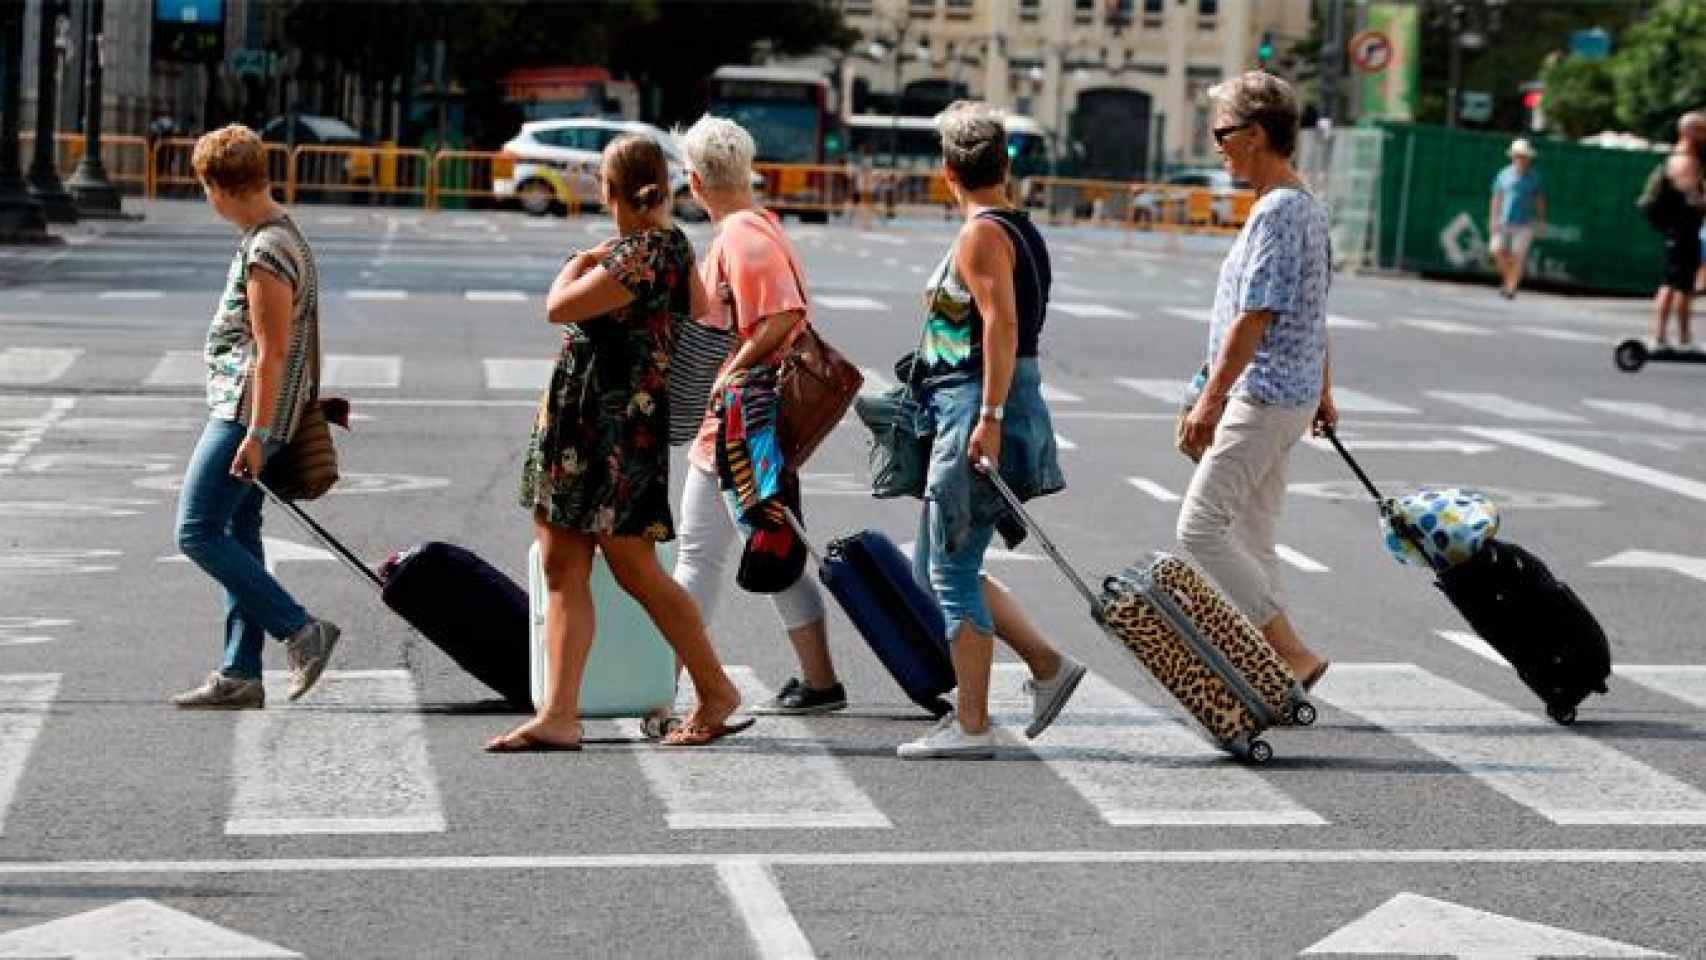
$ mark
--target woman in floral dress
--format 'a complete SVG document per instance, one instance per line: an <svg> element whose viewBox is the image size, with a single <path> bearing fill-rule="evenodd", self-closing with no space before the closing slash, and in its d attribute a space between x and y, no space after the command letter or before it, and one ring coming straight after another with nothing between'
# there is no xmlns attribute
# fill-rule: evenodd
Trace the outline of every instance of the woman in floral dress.
<svg viewBox="0 0 1706 960"><path fill-rule="evenodd" d="M520 503L533 512L548 594L546 633L550 676L538 716L486 745L493 753L580 749L578 694L597 623L589 583L594 550L602 551L617 582L647 610L695 684L698 706L663 742L672 745L705 745L746 727L727 722L741 700L710 644L696 604L658 564L654 544L675 538L669 502L667 371L677 325L705 298L695 283L692 245L670 221L667 165L659 144L647 136L624 136L607 146L602 163L603 198L617 225L618 237L569 259L547 296L547 320L566 327L565 342L534 426L523 475Z"/></svg>

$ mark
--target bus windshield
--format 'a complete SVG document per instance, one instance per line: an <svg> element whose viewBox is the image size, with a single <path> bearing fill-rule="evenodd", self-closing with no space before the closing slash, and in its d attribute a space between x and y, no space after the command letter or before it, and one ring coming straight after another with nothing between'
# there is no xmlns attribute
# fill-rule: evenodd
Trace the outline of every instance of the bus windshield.
<svg viewBox="0 0 1706 960"><path fill-rule="evenodd" d="M756 160L761 162L807 164L817 162L821 140L819 108L813 103L722 100L712 99L710 113L737 122L753 136L757 147Z"/></svg>

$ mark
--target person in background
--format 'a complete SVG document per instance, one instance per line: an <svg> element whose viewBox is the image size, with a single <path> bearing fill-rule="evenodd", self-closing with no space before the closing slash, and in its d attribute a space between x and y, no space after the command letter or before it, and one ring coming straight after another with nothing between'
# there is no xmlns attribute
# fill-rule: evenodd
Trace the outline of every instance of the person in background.
<svg viewBox="0 0 1706 960"><path fill-rule="evenodd" d="M945 179L964 216L964 225L928 284L924 336L913 363L922 365L921 403L929 410L936 428L914 556L915 576L941 601L957 688L957 704L928 735L898 747L900 759L989 758L995 750L988 709L994 638L998 636L1028 665L1032 715L1026 734L1034 739L1051 725L1085 676L1085 665L1056 650L1025 616L1010 590L983 571L985 555L999 526L1006 535L1014 519L992 484L978 475L987 460L1021 499L1028 499L1064 490L1051 421L1041 390L1039 351L1052 273L1045 242L1026 213L1009 204L1007 137L999 116L982 104L960 102L938 117Z"/></svg>
<svg viewBox="0 0 1706 960"><path fill-rule="evenodd" d="M1702 232L1706 225L1706 148L1706 113L1688 112L1679 119L1677 144L1666 159L1649 219L1660 232L1664 247L1663 277L1655 298L1652 347L1659 350L1671 346L1667 339L1670 317L1675 314L1679 338L1676 345L1683 349L1694 349L1691 327L1692 299L1701 269L1703 244Z"/></svg>
<svg viewBox="0 0 1706 960"><path fill-rule="evenodd" d="M1287 81L1260 71L1246 73L1211 89L1213 135L1228 171L1254 188L1258 199L1222 265L1216 290L1205 371L1193 385L1197 397L1183 425L1181 445L1201 458L1182 502L1176 530L1181 547L1259 629L1306 689L1315 686L1329 665L1303 644L1280 603L1275 535L1284 500L1289 453L1314 421L1318 432L1337 424L1330 383L1326 308L1332 261L1327 206L1309 193L1292 164L1300 118L1297 96Z"/></svg>
<svg viewBox="0 0 1706 960"><path fill-rule="evenodd" d="M689 187L718 229L701 267L700 278L716 316L715 326L736 331L738 343L721 372L714 395L721 395L722 381L738 371L773 362L807 324L808 309L799 257L776 215L756 205L750 186L755 143L747 131L730 120L705 115L679 137L689 170ZM719 416L708 409L699 434L688 452L688 469L681 502L681 540L674 577L696 602L707 623L712 620L729 579L724 568L737 534L733 501L721 491L715 462ZM812 714L843 710L848 704L828 648L825 606L814 578L803 572L793 584L770 598L799 662L801 675L787 681L773 699L754 708L755 713Z"/></svg>
<svg viewBox="0 0 1706 960"><path fill-rule="evenodd" d="M174 697L175 706L187 709L263 708L262 655L266 633L285 641L290 674L287 697L294 702L315 686L340 637L338 626L308 614L266 568L261 532L264 492L251 482L290 438L318 391L311 372L316 368L319 282L315 257L295 221L271 196L264 145L254 131L234 124L202 136L193 149L191 165L214 212L243 233L204 347L210 416L186 470L177 512L176 539L181 552L221 585L225 592L225 650L223 663L202 686Z"/></svg>
<svg viewBox="0 0 1706 960"><path fill-rule="evenodd" d="M1512 142L1507 153L1511 162L1496 175L1493 181L1489 217L1490 247L1500 274L1500 295L1507 299L1514 299L1521 284L1528 257L1534 238L1544 231L1547 213L1547 200L1542 177L1534 167L1536 154L1527 139L1519 138Z"/></svg>
<svg viewBox="0 0 1706 960"><path fill-rule="evenodd" d="M705 304L694 289L692 244L671 221L668 165L659 143L646 135L622 135L604 150L601 173L603 197L619 236L568 260L547 296L547 322L566 326L565 341L539 409L525 461L519 502L532 513L547 587L546 640L549 671L545 697L534 718L486 744L491 753L580 750L579 691L597 625L590 581L594 550L602 552L617 583L644 607L691 677L697 696L696 710L662 740L669 746L705 746L752 724L727 722L740 704L740 693L719 662L694 601L659 565L655 544L675 537L669 502L667 373L677 325Z"/></svg>

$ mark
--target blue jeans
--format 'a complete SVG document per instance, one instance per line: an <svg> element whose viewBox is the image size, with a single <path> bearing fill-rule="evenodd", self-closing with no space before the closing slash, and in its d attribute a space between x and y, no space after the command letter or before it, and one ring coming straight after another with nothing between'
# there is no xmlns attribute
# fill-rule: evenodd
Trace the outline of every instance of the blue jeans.
<svg viewBox="0 0 1706 960"><path fill-rule="evenodd" d="M230 476L230 465L248 429L240 422L210 419L189 461L181 491L176 522L176 541L181 552L225 588L225 647L221 673L229 678L260 679L262 672L261 655L265 633L284 640L302 629L311 618L265 568L261 530L264 495L258 487ZM263 444L264 456L270 458L282 445L272 442Z"/></svg>
<svg viewBox="0 0 1706 960"><path fill-rule="evenodd" d="M983 635L994 634L994 623L983 592L984 558L995 533L995 527L989 523L972 526L957 550L949 550L946 545L943 511L932 501L926 499L922 510L913 556L914 578L921 586L932 591L942 608L949 642L954 640L962 622L968 622Z"/></svg>

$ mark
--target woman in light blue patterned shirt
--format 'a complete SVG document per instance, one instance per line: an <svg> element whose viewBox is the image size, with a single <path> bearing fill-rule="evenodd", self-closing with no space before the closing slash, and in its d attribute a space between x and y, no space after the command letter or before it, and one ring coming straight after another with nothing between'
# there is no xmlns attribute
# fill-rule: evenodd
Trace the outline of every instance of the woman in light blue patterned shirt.
<svg viewBox="0 0 1706 960"><path fill-rule="evenodd" d="M1181 546L1263 633L1307 689L1315 685L1329 665L1304 645L1280 606L1275 531L1286 492L1286 470L1291 449L1313 423L1318 431L1337 422L1330 387L1326 309L1332 262L1326 206L1308 192L1291 163L1299 125L1298 99L1285 80L1252 71L1214 88L1214 137L1227 169L1255 189L1259 199L1220 268L1205 368L1194 384L1195 400L1180 429L1180 447L1199 462L1181 508L1176 530Z"/></svg>

